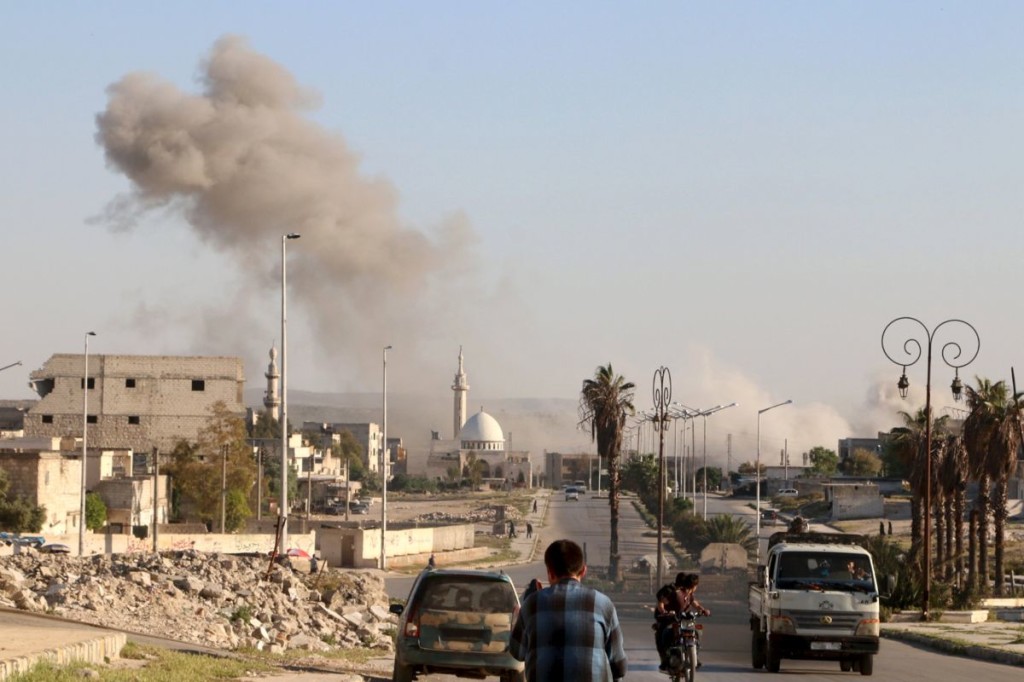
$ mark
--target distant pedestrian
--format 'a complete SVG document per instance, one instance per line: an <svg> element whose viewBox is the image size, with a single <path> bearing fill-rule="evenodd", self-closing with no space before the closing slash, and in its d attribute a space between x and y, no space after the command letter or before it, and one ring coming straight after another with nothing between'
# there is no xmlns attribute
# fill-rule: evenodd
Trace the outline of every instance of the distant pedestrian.
<svg viewBox="0 0 1024 682"><path fill-rule="evenodd" d="M509 524L509 538L513 538L517 537L514 521L510 521Z"/></svg>
<svg viewBox="0 0 1024 682"><path fill-rule="evenodd" d="M890 520L888 523L888 535L892 537L893 531L892 523Z"/></svg>
<svg viewBox="0 0 1024 682"><path fill-rule="evenodd" d="M434 554L432 553L429 558L428 561L428 569L433 569L436 567L436 563Z"/></svg>
<svg viewBox="0 0 1024 682"><path fill-rule="evenodd" d="M310 560L310 574L316 574L318 570L318 557L314 554Z"/></svg>
<svg viewBox="0 0 1024 682"><path fill-rule="evenodd" d="M537 513L538 509L538 503L536 499L534 499L533 502L533 506L532 508L534 513Z"/></svg>
<svg viewBox="0 0 1024 682"><path fill-rule="evenodd" d="M527 522L526 526L527 532L526 538L532 538L533 534L533 528L532 523L528 522Z"/></svg>
<svg viewBox="0 0 1024 682"><path fill-rule="evenodd" d="M879 532L880 536L884 536L885 534L885 528L884 521L880 520L879 525Z"/></svg>

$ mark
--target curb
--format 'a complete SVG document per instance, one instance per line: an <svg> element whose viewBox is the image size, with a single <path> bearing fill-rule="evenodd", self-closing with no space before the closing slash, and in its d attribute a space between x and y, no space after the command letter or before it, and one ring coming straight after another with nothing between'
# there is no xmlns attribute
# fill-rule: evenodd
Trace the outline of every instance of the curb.
<svg viewBox="0 0 1024 682"><path fill-rule="evenodd" d="M882 629L882 637L915 644L944 653L961 657L1015 666L1024 667L1024 654L1002 650L994 647L966 643L906 630L896 629Z"/></svg>
<svg viewBox="0 0 1024 682"><path fill-rule="evenodd" d="M15 674L29 671L37 662L46 661L59 665L75 662L82 662L100 664L112 659L118 658L121 650L126 645L127 637L124 633L110 633L105 635L8 659L0 660L0 681Z"/></svg>

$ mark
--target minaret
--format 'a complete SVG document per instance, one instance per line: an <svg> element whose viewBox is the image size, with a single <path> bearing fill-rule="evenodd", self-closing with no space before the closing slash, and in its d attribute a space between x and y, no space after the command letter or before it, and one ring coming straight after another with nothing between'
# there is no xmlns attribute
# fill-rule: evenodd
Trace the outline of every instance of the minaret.
<svg viewBox="0 0 1024 682"><path fill-rule="evenodd" d="M280 376L276 361L278 353L276 347L272 346L269 352L270 361L265 376L267 380L267 387L264 398L263 403L269 414L276 420L280 420L280 406L281 402L278 390L278 384Z"/></svg>
<svg viewBox="0 0 1024 682"><path fill-rule="evenodd" d="M463 355L462 348L460 345L458 373L455 376L452 388L454 392L453 440L458 440L461 429L466 420L466 400L469 387L463 366Z"/></svg>

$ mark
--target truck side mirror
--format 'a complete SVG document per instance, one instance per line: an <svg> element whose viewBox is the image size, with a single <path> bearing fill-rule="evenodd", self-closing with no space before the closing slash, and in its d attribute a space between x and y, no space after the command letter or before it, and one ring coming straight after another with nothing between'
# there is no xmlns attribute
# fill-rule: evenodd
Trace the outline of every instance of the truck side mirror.
<svg viewBox="0 0 1024 682"><path fill-rule="evenodd" d="M767 585L767 570L765 565L758 565L757 570L757 575L758 583L762 585Z"/></svg>

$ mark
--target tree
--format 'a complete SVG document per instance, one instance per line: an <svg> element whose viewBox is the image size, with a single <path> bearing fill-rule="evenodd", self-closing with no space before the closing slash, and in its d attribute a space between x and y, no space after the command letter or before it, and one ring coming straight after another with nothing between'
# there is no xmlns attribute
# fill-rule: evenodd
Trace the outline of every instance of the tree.
<svg viewBox="0 0 1024 682"><path fill-rule="evenodd" d="M722 472L720 468L714 467L708 467L706 471L707 484L709 490L717 490L721 487L722 477ZM703 482L705 475L705 468L702 467L697 470L696 475L699 486L703 486Z"/></svg>
<svg viewBox="0 0 1024 682"><path fill-rule="evenodd" d="M10 482L6 470L0 469L0 527L14 533L37 533L41 531L46 518L46 506L38 506L31 504L23 495L15 495L10 488Z"/></svg>
<svg viewBox="0 0 1024 682"><path fill-rule="evenodd" d="M1011 395L1008 387L1004 381L994 382L976 376L977 387L966 386L969 413L964 424L964 435L970 467L978 481L979 569L982 592L986 591L988 574L987 551L988 511L992 512L995 534L995 588L997 597L1003 594L1003 571L1008 477L1016 461L1021 441L1021 394ZM994 496L991 482L995 482Z"/></svg>
<svg viewBox="0 0 1024 682"><path fill-rule="evenodd" d="M747 461L740 464L737 469L737 473L743 475L755 475L759 467L762 478L767 470L767 465L761 462L760 467L755 466L755 463Z"/></svg>
<svg viewBox="0 0 1024 682"><path fill-rule="evenodd" d="M609 572L612 579L617 581L619 574L619 551L618 534L619 512L619 461L626 418L636 412L632 403L634 384L615 374L611 364L596 368L594 378L583 381L579 406L580 425L590 425L592 440L596 442L598 454L608 463L609 479L610 532L609 555Z"/></svg>
<svg viewBox="0 0 1024 682"><path fill-rule="evenodd" d="M834 475L837 471L839 462L837 454L833 451L822 446L814 446L807 454L808 459L811 463L811 472L819 475L828 476Z"/></svg>
<svg viewBox="0 0 1024 682"><path fill-rule="evenodd" d="M877 477L882 468L882 461L880 457L872 451L862 448L855 448L845 463L845 472L847 475L860 477Z"/></svg>
<svg viewBox="0 0 1024 682"><path fill-rule="evenodd" d="M362 481L366 472L364 461L364 448L350 431L343 429L335 433L335 441L331 446L334 453L342 462L347 461L349 469L349 478L354 481Z"/></svg>
<svg viewBox="0 0 1024 682"><path fill-rule="evenodd" d="M101 497L97 493L89 492L86 497L86 527L90 530L95 531L100 529L106 525L107 517L107 508Z"/></svg>
<svg viewBox="0 0 1024 682"><path fill-rule="evenodd" d="M484 460L478 459L475 452L468 452L463 470L463 476L470 481L473 490L477 489L481 484L484 476L484 472L487 466Z"/></svg>
<svg viewBox="0 0 1024 682"><path fill-rule="evenodd" d="M246 501L244 506L235 504L235 528L240 527L251 514L248 502L249 495L253 492L256 475L256 467L247 438L244 420L229 411L222 400L210 407L211 415L199 433L196 444L181 442L172 453L171 472L178 498L189 505L197 516L212 527L220 519L222 499L221 491L222 473L226 466L226 488L229 495L234 491L240 492ZM229 505L224 505L225 522Z"/></svg>

